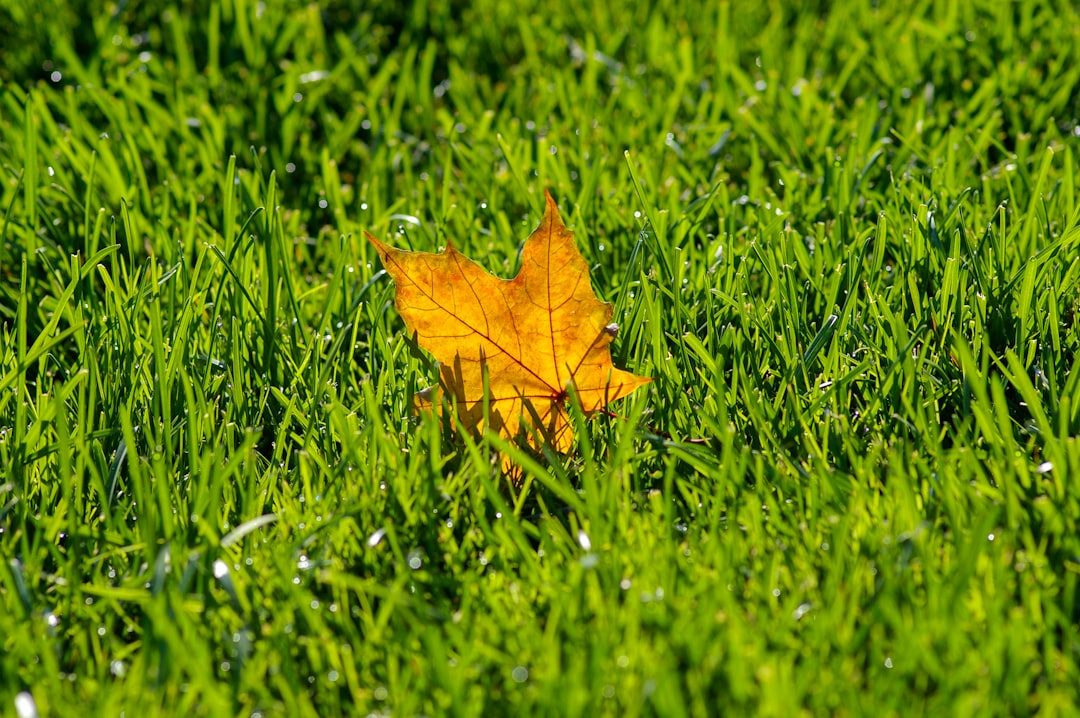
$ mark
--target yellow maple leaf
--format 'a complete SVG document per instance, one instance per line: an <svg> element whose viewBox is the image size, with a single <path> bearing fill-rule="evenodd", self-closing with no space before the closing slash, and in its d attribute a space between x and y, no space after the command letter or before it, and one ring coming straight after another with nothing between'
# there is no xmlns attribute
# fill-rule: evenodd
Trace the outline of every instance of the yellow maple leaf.
<svg viewBox="0 0 1080 718"><path fill-rule="evenodd" d="M567 408L571 385L587 415L652 380L613 367L608 347L618 329L611 323L612 306L597 299L591 287L588 266L573 242L573 233L565 227L551 193L545 192L547 206L539 225L523 245L521 270L511 281L495 277L449 245L441 253L409 252L388 246L365 232L396 285L396 306L411 334L440 364L440 385L452 402L463 426L474 433L488 428L509 439L522 438L535 449L546 443L564 453L571 447L573 438ZM439 403L428 390L417 395L420 408ZM485 373L487 388L487 422L485 426Z"/></svg>

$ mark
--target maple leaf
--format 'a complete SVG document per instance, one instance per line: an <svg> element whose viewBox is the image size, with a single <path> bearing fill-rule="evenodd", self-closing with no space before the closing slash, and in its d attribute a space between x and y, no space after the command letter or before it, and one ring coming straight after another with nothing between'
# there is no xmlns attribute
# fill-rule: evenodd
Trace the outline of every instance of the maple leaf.
<svg viewBox="0 0 1080 718"><path fill-rule="evenodd" d="M571 448L573 436L567 408L571 385L585 414L590 414L652 380L613 367L608 347L618 330L611 322L612 306L597 299L592 289L587 264L573 242L573 233L565 227L551 193L545 191L546 208L539 225L522 246L521 269L511 281L495 277L450 245L438 253L413 252L392 248L365 232L396 285L396 305L410 333L440 364L440 385L451 400L464 427L477 433L487 427L510 439L522 437L537 450L546 442L562 453ZM425 389L417 398L418 407L439 406L435 393Z"/></svg>

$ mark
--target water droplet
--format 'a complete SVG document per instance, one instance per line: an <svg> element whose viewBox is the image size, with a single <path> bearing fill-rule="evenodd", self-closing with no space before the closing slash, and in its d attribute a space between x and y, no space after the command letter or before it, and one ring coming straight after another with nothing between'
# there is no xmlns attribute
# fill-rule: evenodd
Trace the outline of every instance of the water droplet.
<svg viewBox="0 0 1080 718"><path fill-rule="evenodd" d="M317 70L306 73L300 75L299 80L300 84L306 84L324 79L328 76L328 72L324 70Z"/></svg>
<svg viewBox="0 0 1080 718"><path fill-rule="evenodd" d="M24 691L17 694L14 699L16 713L19 718L38 718L38 712L36 703L31 693Z"/></svg>
<svg viewBox="0 0 1080 718"><path fill-rule="evenodd" d="M226 563L218 558L213 565L213 574L216 579L221 579L229 574L229 569Z"/></svg>
<svg viewBox="0 0 1080 718"><path fill-rule="evenodd" d="M369 547L374 547L379 544L382 539L386 533L386 528L379 528L369 536L367 543Z"/></svg>
<svg viewBox="0 0 1080 718"><path fill-rule="evenodd" d="M885 661L884 662L884 666L889 669L893 668L893 663L891 657L886 657Z"/></svg>
<svg viewBox="0 0 1080 718"><path fill-rule="evenodd" d="M524 683L527 679L528 681L529 673L527 668L523 666L516 666L512 671L512 677L515 682L520 683Z"/></svg>
<svg viewBox="0 0 1080 718"><path fill-rule="evenodd" d="M592 545L589 537L583 529L579 529L577 538L580 546L587 551L591 550Z"/></svg>

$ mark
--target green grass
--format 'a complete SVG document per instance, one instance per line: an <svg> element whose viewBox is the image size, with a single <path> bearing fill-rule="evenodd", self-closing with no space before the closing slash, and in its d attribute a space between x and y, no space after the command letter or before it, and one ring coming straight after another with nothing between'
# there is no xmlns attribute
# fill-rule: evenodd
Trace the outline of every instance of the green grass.
<svg viewBox="0 0 1080 718"><path fill-rule="evenodd" d="M50 8L0 2L0 148L0 714L30 693L41 715L505 715L1075 714L1080 708L1080 329L1080 94L1080 15L1063 1L773 4L674 3L608 12L605 3L381 3L361 13L297 3L59 4ZM622 329L612 351L617 365L656 380L583 426L573 454L527 459L519 486L499 476L499 439L457 440L408 412L411 393L434 380L429 360L411 348L366 231L418 250L453 243L504 277L543 207L543 189L550 187Z"/></svg>

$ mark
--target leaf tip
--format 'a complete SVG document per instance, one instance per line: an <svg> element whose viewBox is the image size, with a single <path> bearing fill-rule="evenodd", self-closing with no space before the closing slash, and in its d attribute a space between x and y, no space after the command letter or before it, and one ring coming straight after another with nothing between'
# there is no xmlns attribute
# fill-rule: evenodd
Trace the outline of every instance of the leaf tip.
<svg viewBox="0 0 1080 718"><path fill-rule="evenodd" d="M366 238L376 249L381 254L385 254L388 247L382 242L365 230L363 233Z"/></svg>
<svg viewBox="0 0 1080 718"><path fill-rule="evenodd" d="M551 193L549 189L545 188L544 192L545 196L545 207L541 221L538 228L543 227L565 228L565 225L561 217L556 200Z"/></svg>

